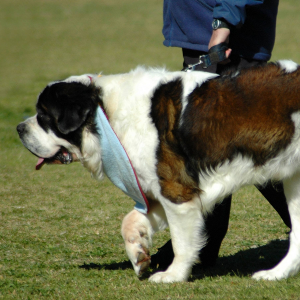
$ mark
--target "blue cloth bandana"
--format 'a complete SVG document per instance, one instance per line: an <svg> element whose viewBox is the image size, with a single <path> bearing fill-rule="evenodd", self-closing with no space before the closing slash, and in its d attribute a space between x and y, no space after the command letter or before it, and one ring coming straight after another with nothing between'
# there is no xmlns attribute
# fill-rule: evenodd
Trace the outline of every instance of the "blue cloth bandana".
<svg viewBox="0 0 300 300"><path fill-rule="evenodd" d="M100 106L97 110L95 120L100 138L101 152L104 173L111 180L113 184L119 188L136 202L135 209L144 214L148 214L149 206L147 199L140 186L137 176L129 158L125 150L113 129L112 128L106 115Z"/></svg>

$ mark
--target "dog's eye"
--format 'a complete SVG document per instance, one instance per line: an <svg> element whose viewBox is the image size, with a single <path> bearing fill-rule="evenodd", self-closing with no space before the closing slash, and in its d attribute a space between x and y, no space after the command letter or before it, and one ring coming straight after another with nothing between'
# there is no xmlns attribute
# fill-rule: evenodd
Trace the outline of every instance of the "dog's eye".
<svg viewBox="0 0 300 300"><path fill-rule="evenodd" d="M43 121L47 121L50 120L49 116L48 116L44 114L38 114L38 118Z"/></svg>
<svg viewBox="0 0 300 300"><path fill-rule="evenodd" d="M50 117L48 115L42 114L38 114L37 117L38 122L42 123L43 124L49 123L50 121Z"/></svg>
<svg viewBox="0 0 300 300"><path fill-rule="evenodd" d="M51 125L51 120L49 116L47 115L38 113L37 116L37 121L41 128L42 128L47 132L49 128Z"/></svg>

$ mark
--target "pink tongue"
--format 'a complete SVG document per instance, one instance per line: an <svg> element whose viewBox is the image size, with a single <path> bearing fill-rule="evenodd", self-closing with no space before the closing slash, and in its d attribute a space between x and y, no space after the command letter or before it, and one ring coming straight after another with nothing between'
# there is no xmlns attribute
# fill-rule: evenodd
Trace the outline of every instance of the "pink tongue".
<svg viewBox="0 0 300 300"><path fill-rule="evenodd" d="M45 162L44 163L44 158L39 158L35 168L37 169L35 170L40 170L42 166L43 166Z"/></svg>

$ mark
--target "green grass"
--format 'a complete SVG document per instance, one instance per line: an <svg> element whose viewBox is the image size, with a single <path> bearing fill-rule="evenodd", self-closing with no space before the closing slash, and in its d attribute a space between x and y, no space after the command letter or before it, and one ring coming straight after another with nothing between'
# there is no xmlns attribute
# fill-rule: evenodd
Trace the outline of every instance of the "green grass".
<svg viewBox="0 0 300 300"><path fill-rule="evenodd" d="M273 266L283 257L288 246L287 229L273 210L253 187L244 188L236 194L233 201L229 231L223 243L217 266L204 270L199 265L195 267L189 282L172 284L152 284L135 276L126 256L120 232L122 217L133 208L133 202L108 181L96 182L78 163L67 166L45 166L39 173L34 170L36 159L20 143L15 128L20 121L33 114L37 95L48 82L71 75L92 72L117 73L126 72L139 64L155 66L165 66L171 70L178 70L182 67L181 49L163 47L161 30L162 24L162 0L133 0L129 1L113 0L67 0L63 1L53 0L2 0L0 4L0 158L0 299L299 299L300 276L277 282L255 282L249 277L254 271ZM286 0L281 2L273 59L288 58L300 62L299 46L300 28L298 0ZM155 236L152 254L168 240L170 234L166 231Z"/></svg>

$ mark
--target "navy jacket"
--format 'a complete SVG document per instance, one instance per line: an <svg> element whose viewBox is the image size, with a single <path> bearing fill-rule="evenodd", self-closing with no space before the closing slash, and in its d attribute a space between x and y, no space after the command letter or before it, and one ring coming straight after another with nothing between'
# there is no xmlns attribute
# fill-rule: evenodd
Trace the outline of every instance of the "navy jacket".
<svg viewBox="0 0 300 300"><path fill-rule="evenodd" d="M279 0L194 0L164 0L164 20L163 33L165 38L164 45L203 51L208 52L208 45L212 32L212 25L213 18L224 19L229 23L233 25L229 39L229 47L233 50L232 54L237 54L245 58L269 61L275 40L275 36L276 20Z"/></svg>

